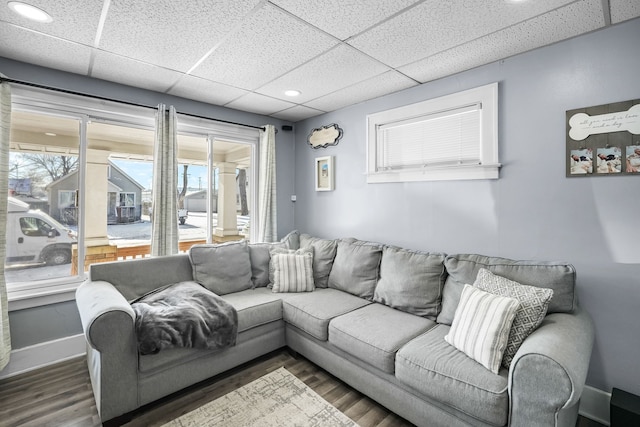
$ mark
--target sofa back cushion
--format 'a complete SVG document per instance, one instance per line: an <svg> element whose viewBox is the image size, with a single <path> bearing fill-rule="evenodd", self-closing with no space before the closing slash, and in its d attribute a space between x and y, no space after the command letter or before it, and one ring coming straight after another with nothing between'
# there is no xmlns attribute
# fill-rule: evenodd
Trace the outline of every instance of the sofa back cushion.
<svg viewBox="0 0 640 427"><path fill-rule="evenodd" d="M264 287L269 285L269 269L271 257L270 252L273 249L287 249L287 244L283 242L277 242L275 243L261 243L249 244L249 250L252 274L251 280L252 280L253 287Z"/></svg>
<svg viewBox="0 0 640 427"><path fill-rule="evenodd" d="M350 293L365 299L372 301L374 296L374 292L379 276L379 269L382 256L382 246L351 240L339 240L335 257L328 281L328 287Z"/></svg>
<svg viewBox="0 0 640 427"><path fill-rule="evenodd" d="M445 254L439 253L430 253L387 246L383 249L380 267L380 278L375 289L374 301L378 302L399 310L435 320L440 308L442 292L446 276L444 265Z"/></svg>
<svg viewBox="0 0 640 427"><path fill-rule="evenodd" d="M247 242L243 241L218 244L202 244L192 246L189 251L189 257L193 270L193 279L211 291L219 295L242 291L252 287L252 272L249 249Z"/></svg>
<svg viewBox="0 0 640 427"><path fill-rule="evenodd" d="M328 284L328 280L336 254L337 244L336 240L321 239L305 234L301 234L299 238L300 249L312 249L313 253L313 271L315 287L320 288L327 288Z"/></svg>
<svg viewBox="0 0 640 427"><path fill-rule="evenodd" d="M443 291L442 310L438 316L437 321L444 324L451 325L464 285L474 283L480 268L484 268L495 274L520 283L526 285L553 289L553 295L548 308L548 313L561 312L572 312L575 308L575 268L568 263L536 261L518 261L502 258L472 254L448 255L445 260L445 266L448 274Z"/></svg>

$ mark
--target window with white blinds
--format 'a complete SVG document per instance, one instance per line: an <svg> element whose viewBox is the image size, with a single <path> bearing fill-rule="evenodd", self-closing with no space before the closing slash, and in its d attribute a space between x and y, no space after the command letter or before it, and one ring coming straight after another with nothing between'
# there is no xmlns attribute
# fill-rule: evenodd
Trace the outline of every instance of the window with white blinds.
<svg viewBox="0 0 640 427"><path fill-rule="evenodd" d="M368 117L368 182L386 182L455 179L489 179L498 177L497 146L497 83L467 91L375 114Z"/></svg>

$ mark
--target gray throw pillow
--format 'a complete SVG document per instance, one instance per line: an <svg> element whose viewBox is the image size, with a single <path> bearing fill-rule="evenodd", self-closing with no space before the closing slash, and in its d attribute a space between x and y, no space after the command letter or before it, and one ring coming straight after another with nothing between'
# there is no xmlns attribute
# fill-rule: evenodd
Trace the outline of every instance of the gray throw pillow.
<svg viewBox="0 0 640 427"><path fill-rule="evenodd" d="M280 242L285 244L287 248L287 249L296 250L300 248L300 236L298 231L294 230L289 233L280 240Z"/></svg>
<svg viewBox="0 0 640 427"><path fill-rule="evenodd" d="M243 241L220 244L204 244L192 246L189 251L189 258L192 264L194 280L216 294L222 295L252 288L252 273L249 249L247 242Z"/></svg>
<svg viewBox="0 0 640 427"><path fill-rule="evenodd" d="M445 255L440 253L429 253L409 250L393 247L384 247L380 267L380 278L375 289L374 301L378 302L399 310L435 320L440 308L442 291L446 274L444 267Z"/></svg>
<svg viewBox="0 0 640 427"><path fill-rule="evenodd" d="M368 244L360 244L356 242L342 241L338 241L336 256L328 280L328 287L344 291L368 300L373 300L374 292L379 276L379 269L382 256L382 247Z"/></svg>
<svg viewBox="0 0 640 427"><path fill-rule="evenodd" d="M320 239L303 233L300 237L300 249L312 249L313 253L313 271L315 287L320 288L327 288L328 284L328 280L336 254L337 244L337 240Z"/></svg>
<svg viewBox="0 0 640 427"><path fill-rule="evenodd" d="M269 283L269 268L271 256L269 252L273 249L287 249L286 243L280 242L274 243L261 243L249 244L249 249L252 274L252 279L253 287L266 287Z"/></svg>
<svg viewBox="0 0 640 427"><path fill-rule="evenodd" d="M553 290L545 288L523 285L519 283L494 274L487 269L481 268L473 286L496 295L518 299L519 304L510 332L502 363L508 369L512 360L523 341L538 327L545 317L549 303L553 295Z"/></svg>

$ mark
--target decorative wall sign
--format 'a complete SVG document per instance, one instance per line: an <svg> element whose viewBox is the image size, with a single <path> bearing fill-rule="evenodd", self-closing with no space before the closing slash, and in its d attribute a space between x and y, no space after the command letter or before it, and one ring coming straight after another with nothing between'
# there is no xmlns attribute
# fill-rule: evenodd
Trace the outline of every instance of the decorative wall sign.
<svg viewBox="0 0 640 427"><path fill-rule="evenodd" d="M333 156L327 156L323 157L319 157L315 159L315 191L330 191L334 190L334 181L333 160Z"/></svg>
<svg viewBox="0 0 640 427"><path fill-rule="evenodd" d="M336 123L318 128L312 130L308 137L308 143L311 147L315 149L322 148L326 148L332 145L337 145L343 134L343 131Z"/></svg>
<svg viewBox="0 0 640 427"><path fill-rule="evenodd" d="M567 127L566 144L566 177L573 177L624 175L640 173L640 99L621 102L573 110L566 112Z"/></svg>

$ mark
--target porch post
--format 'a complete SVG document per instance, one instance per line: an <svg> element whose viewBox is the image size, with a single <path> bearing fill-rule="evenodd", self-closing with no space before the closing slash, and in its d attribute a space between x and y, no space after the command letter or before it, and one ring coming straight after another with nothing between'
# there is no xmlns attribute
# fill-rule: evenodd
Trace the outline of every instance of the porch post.
<svg viewBox="0 0 640 427"><path fill-rule="evenodd" d="M229 163L225 162L217 164L219 179L218 187L217 216L217 224L213 234L218 237L233 236L238 236L237 222L236 195L236 163Z"/></svg>

